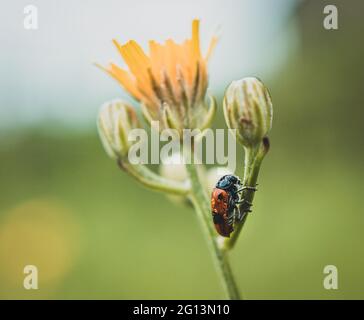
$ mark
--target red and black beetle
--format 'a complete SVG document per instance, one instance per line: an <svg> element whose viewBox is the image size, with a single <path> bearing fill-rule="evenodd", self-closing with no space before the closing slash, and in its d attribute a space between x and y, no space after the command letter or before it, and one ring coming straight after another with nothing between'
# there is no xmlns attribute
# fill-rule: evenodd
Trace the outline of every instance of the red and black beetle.
<svg viewBox="0 0 364 320"><path fill-rule="evenodd" d="M230 237L230 235L234 230L233 225L235 221L241 221L243 217L240 213L238 209L237 205L241 203L246 202L244 199L240 199L239 193L246 189L257 190L253 187L243 186L242 185L239 178L233 175L226 175L220 178L212 192L211 201L211 208L212 212L213 222L217 231L221 236L226 237Z"/></svg>

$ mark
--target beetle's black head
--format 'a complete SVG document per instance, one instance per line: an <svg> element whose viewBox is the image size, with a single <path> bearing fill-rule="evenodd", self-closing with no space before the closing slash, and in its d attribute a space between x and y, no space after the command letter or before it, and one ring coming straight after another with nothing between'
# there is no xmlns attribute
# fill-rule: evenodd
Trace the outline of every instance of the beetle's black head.
<svg viewBox="0 0 364 320"><path fill-rule="evenodd" d="M217 188L225 190L231 190L232 188L236 188L237 185L240 185L240 180L237 176L231 175L225 175L221 178L220 178L216 185L216 189Z"/></svg>

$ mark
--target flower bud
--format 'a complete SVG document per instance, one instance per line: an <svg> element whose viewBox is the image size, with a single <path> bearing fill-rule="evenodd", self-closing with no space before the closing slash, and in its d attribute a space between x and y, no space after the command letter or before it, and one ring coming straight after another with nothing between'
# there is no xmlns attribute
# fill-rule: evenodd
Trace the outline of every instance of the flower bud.
<svg viewBox="0 0 364 320"><path fill-rule="evenodd" d="M114 158L125 157L127 154L131 144L128 140L128 135L131 130L135 128L140 128L140 124L138 120L137 115L133 107L120 100L114 100L109 102L104 103L101 107L97 123L100 137L105 150L110 157Z"/></svg>
<svg viewBox="0 0 364 320"><path fill-rule="evenodd" d="M261 143L262 140L267 134L271 128L273 111L271 98L268 90L260 80L252 77L248 77L237 81L233 81L228 87L225 93L223 106L224 110L225 119L229 128L238 130L236 132L237 139L246 147L253 147Z"/></svg>

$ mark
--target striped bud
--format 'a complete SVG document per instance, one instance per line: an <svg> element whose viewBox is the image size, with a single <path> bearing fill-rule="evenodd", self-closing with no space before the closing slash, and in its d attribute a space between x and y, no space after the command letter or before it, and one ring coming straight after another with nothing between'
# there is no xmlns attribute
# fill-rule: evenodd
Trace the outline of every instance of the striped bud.
<svg viewBox="0 0 364 320"><path fill-rule="evenodd" d="M119 100L114 100L109 102L104 103L101 107L97 123L100 137L105 150L110 157L114 158L125 157L127 154L131 144L128 140L128 135L131 130L135 128L141 128L135 111L133 107Z"/></svg>
<svg viewBox="0 0 364 320"><path fill-rule="evenodd" d="M238 141L246 147L250 148L260 144L271 128L272 124L273 109L270 95L268 90L260 80L256 78L250 77L235 81L234 81L229 85L225 93L223 106L224 110L225 119L229 128L238 130L236 132Z"/></svg>

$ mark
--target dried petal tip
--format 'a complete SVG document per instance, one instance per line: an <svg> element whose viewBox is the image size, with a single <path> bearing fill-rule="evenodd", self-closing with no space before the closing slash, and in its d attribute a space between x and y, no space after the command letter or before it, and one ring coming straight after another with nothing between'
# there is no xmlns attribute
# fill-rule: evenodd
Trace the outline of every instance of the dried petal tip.
<svg viewBox="0 0 364 320"><path fill-rule="evenodd" d="M235 81L233 81L228 87L225 93L224 100L224 113L227 124L230 129L236 129L237 140L246 147L253 147L260 144L271 128L272 124L273 109L270 95L268 90L260 80L256 78L250 77Z"/></svg>
<svg viewBox="0 0 364 320"><path fill-rule="evenodd" d="M131 144L128 140L128 135L131 130L135 128L141 128L135 111L133 107L119 100L114 100L109 102L104 103L101 107L97 122L99 134L103 145L108 155L113 158L125 157L127 154Z"/></svg>

